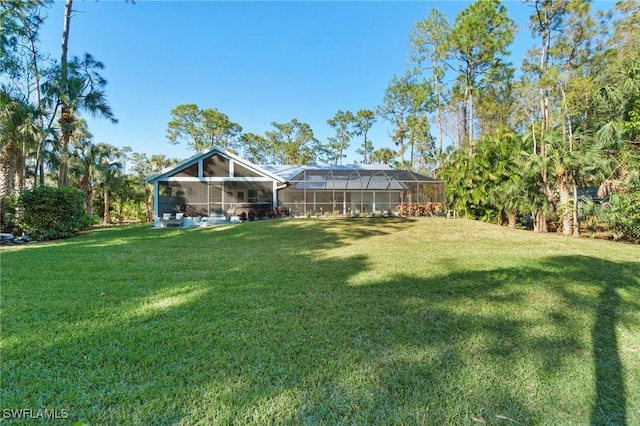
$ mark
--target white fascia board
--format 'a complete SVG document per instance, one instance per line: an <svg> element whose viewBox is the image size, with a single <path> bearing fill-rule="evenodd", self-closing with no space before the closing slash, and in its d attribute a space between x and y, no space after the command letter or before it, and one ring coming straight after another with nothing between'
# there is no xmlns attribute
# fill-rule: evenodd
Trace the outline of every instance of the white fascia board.
<svg viewBox="0 0 640 426"><path fill-rule="evenodd" d="M244 167L248 169L268 177L279 182L284 183L285 181L283 178L253 163L234 154L228 152L224 152L223 156L225 155L237 162Z"/></svg>
<svg viewBox="0 0 640 426"><path fill-rule="evenodd" d="M177 164L168 167L159 172L144 179L143 182L150 182L155 180L159 180L163 177L175 171L180 169L185 168L200 161L214 151L219 151L222 155L225 152L216 147L210 147L210 148L195 154L188 158L177 163Z"/></svg>
<svg viewBox="0 0 640 426"><path fill-rule="evenodd" d="M144 183L155 181L166 181L173 180L178 178L167 178L167 176L176 171L185 168L202 161L215 153L217 153L225 157L238 163L244 167L268 178L283 183L286 181L281 177L272 173L253 163L236 155L217 147L211 147L211 148L196 154L174 165L164 169L160 172L143 179ZM187 179L204 180L210 178L179 178L181 179ZM219 178L227 180L239 179L241 178Z"/></svg>
<svg viewBox="0 0 640 426"><path fill-rule="evenodd" d="M165 179L157 181L164 182L271 182L275 180L268 177L232 177L234 178L226 177L208 177L204 178L190 177L170 177Z"/></svg>

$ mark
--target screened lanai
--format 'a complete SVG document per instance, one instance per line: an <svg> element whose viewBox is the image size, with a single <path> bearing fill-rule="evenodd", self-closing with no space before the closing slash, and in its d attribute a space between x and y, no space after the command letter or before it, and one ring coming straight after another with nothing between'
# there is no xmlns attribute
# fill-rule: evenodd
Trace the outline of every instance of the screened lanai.
<svg viewBox="0 0 640 426"><path fill-rule="evenodd" d="M244 213L276 212L294 216L331 213L346 215L357 213L379 213L396 210L397 205L439 203L444 206L444 182L407 170L394 170L382 165L346 165L342 166L286 165L256 165L236 155L216 147L211 147L175 165L167 168L145 179L154 185L154 216L161 226L165 216L170 222L179 215L194 218L229 219Z"/></svg>
<svg viewBox="0 0 640 426"><path fill-rule="evenodd" d="M351 165L347 166L263 166L287 181L286 187L278 190L278 199L280 204L294 215L333 212L340 214L393 211L398 204L413 203L440 203L444 206L444 186L443 182L407 170L393 170L375 166Z"/></svg>

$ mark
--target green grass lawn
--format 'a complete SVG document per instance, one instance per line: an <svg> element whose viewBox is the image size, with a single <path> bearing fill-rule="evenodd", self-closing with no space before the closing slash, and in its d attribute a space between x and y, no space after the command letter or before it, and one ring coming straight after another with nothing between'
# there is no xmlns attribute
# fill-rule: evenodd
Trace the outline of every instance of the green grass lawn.
<svg viewBox="0 0 640 426"><path fill-rule="evenodd" d="M406 220L381 218L342 220L273 220L201 229L153 229L147 225L94 230L74 239L7 248L1 250L1 416L9 409L65 409L68 423L83 420L92 425L327 424L431 424L435 425L640 424L640 246L519 231L473 221L437 219Z"/></svg>

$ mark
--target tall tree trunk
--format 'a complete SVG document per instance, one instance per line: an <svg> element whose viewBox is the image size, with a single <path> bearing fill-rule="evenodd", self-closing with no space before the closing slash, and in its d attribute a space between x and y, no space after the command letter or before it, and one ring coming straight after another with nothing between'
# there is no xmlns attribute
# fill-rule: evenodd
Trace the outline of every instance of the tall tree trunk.
<svg viewBox="0 0 640 426"><path fill-rule="evenodd" d="M68 146L70 135L69 126L73 121L73 114L67 102L68 93L63 93L61 101L61 113L60 124L62 130L60 152L60 163L58 181L59 187L67 185L68 161ZM66 0L64 11L64 16L63 31L61 45L61 78L63 85L67 85L68 77L68 44L70 23L73 0ZM66 86L63 90L67 90Z"/></svg>
<svg viewBox="0 0 640 426"><path fill-rule="evenodd" d="M17 141L10 139L0 152L2 160L0 163L0 199L21 191L21 170L22 152L21 148L17 146Z"/></svg>
<svg viewBox="0 0 640 426"><path fill-rule="evenodd" d="M0 152L2 159L0 162L0 200L2 200L13 193L13 179L14 167L12 158L13 156L13 142L9 142L3 146Z"/></svg>
<svg viewBox="0 0 640 426"><path fill-rule="evenodd" d="M537 152L537 139L535 131L535 122L532 117L531 120L531 127L533 146L533 153L536 154Z"/></svg>
<svg viewBox="0 0 640 426"><path fill-rule="evenodd" d="M69 32L72 7L73 0L66 0L64 11L63 31L61 43L61 68L62 76L65 80L67 76L67 68L68 46Z"/></svg>
<svg viewBox="0 0 640 426"><path fill-rule="evenodd" d="M80 187L83 191L85 195L85 212L87 216L91 216L93 213L92 208L93 192L90 185L90 181L89 172L85 171L82 176L80 182Z"/></svg>
<svg viewBox="0 0 640 426"><path fill-rule="evenodd" d="M36 167L38 176L39 184L41 186L45 184L45 175L44 162L43 155L44 145L46 141L46 134L43 134L39 142L38 146L36 163ZM56 105L54 109L51 113L51 117L47 126L42 128L44 132L45 129L50 129L52 125L56 115L59 105Z"/></svg>
<svg viewBox="0 0 640 426"><path fill-rule="evenodd" d="M152 189L148 194L146 206L147 216L147 221L151 223L154 219L154 213L153 209L154 201L154 193Z"/></svg>
<svg viewBox="0 0 640 426"><path fill-rule="evenodd" d="M544 89L540 89L541 100L540 98L542 119L541 126L541 134L539 146L539 156L546 159L546 148L545 135L549 128L549 101L548 94ZM551 202L552 192L549 184L548 173L547 169L543 166L540 171L541 186L541 190L546 198ZM539 222L538 227L538 232L544 233L548 231L546 214L541 209L536 216Z"/></svg>
<svg viewBox="0 0 640 426"><path fill-rule="evenodd" d="M368 164L370 163L370 159L368 159L368 144L367 133L365 130L364 135L364 145L363 152L364 152L363 156L364 164Z"/></svg>
<svg viewBox="0 0 640 426"><path fill-rule="evenodd" d="M398 139L395 143L399 146L398 153L401 160L401 164L404 165L405 161L405 146L406 124L404 114L400 115L399 123L400 127L399 132Z"/></svg>
<svg viewBox="0 0 640 426"><path fill-rule="evenodd" d="M469 137L470 147L472 147L475 139L474 128L474 105L473 90L473 86L470 86L468 90L469 90L468 97L469 95L468 103L469 101Z"/></svg>
<svg viewBox="0 0 640 426"><path fill-rule="evenodd" d="M468 116L467 103L466 98L461 104L460 118L462 122L461 124L462 136L459 148L463 147L465 143L468 143L468 122L467 124Z"/></svg>
<svg viewBox="0 0 640 426"><path fill-rule="evenodd" d="M87 216L93 216L93 191L90 187L87 191L86 196L86 212Z"/></svg>
<svg viewBox="0 0 640 426"><path fill-rule="evenodd" d="M44 168L42 162L42 150L46 139L43 115L39 113L37 118L39 129L43 132L36 147L36 162L34 170L34 179L33 184L35 187L38 183L38 179L40 179L40 185L44 185ZM42 101L42 97L40 87L40 81L37 50L34 41L34 34L30 32L29 35L29 47L33 69L34 87L37 108L40 108Z"/></svg>
<svg viewBox="0 0 640 426"><path fill-rule="evenodd" d="M469 89L468 85L465 89L464 99L462 103L463 103L463 121L464 143L469 151L469 155L472 156L473 154L470 137L469 118L470 115L469 110Z"/></svg>
<svg viewBox="0 0 640 426"><path fill-rule="evenodd" d="M413 135L412 136L410 140L410 155L409 166L409 170L413 170L415 146L415 139Z"/></svg>
<svg viewBox="0 0 640 426"><path fill-rule="evenodd" d="M572 237L580 237L580 224L578 214L578 200L577 185L574 179L572 184L573 200L573 230Z"/></svg>
<svg viewBox="0 0 640 426"><path fill-rule="evenodd" d="M435 89L436 105L438 125L438 142L439 140L438 151L441 155L443 151L443 121L441 99L441 90L440 88L437 70L437 65L435 59L431 62L433 63L434 87Z"/></svg>
<svg viewBox="0 0 640 426"><path fill-rule="evenodd" d="M104 185L103 192L104 192L103 205L104 208L103 221L104 224L110 224L109 199L109 189L107 185Z"/></svg>
<svg viewBox="0 0 640 426"><path fill-rule="evenodd" d="M25 165L26 153L26 143L23 141L21 148L16 149L16 154L14 182L14 187L17 193L25 189L26 171Z"/></svg>
<svg viewBox="0 0 640 426"><path fill-rule="evenodd" d="M534 217L534 230L535 232L544 233L548 232L548 229L546 217L545 213L541 210L539 210L535 212Z"/></svg>
<svg viewBox="0 0 640 426"><path fill-rule="evenodd" d="M59 150L60 157L60 161L58 181L58 187L66 186L68 183L68 168L69 156L68 147L71 134L70 130L65 130L64 127L69 127L71 118L68 109L63 106L62 109L62 116L59 122L62 128L61 142Z"/></svg>
<svg viewBox="0 0 640 426"><path fill-rule="evenodd" d="M563 82L561 86L563 107L564 113L565 126L569 145L569 152L573 152L574 148L574 137L570 113L566 96L565 84ZM577 188L577 184L574 177L572 175L571 184L571 188L573 197L572 210L572 222L573 228L571 234L574 237L579 237L580 232L579 230L578 207Z"/></svg>
<svg viewBox="0 0 640 426"><path fill-rule="evenodd" d="M570 192L566 176L559 176L558 179L557 189L559 196L559 211L562 222L562 233L564 236L568 236L572 235L572 210L573 204L571 199Z"/></svg>
<svg viewBox="0 0 640 426"><path fill-rule="evenodd" d="M550 125L549 108L550 102L548 92L545 88L540 87L539 91L540 97L541 119L539 151L539 156L546 159L546 150L545 135L549 129ZM540 80L544 76L547 71L548 63L548 55L551 39L549 34L543 31L543 35L542 48L540 54L540 62L539 66ZM545 167L542 167L540 171L541 187L544 196L550 201L552 197L552 192L548 180L548 173ZM538 232L547 232L546 214L540 209L536 215L536 221L538 221Z"/></svg>

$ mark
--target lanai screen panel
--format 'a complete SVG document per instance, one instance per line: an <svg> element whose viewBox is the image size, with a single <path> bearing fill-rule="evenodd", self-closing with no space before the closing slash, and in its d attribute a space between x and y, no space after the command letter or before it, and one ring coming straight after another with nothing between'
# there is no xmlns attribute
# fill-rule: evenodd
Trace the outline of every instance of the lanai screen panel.
<svg viewBox="0 0 640 426"><path fill-rule="evenodd" d="M256 213L259 209L267 211L271 209L273 205L273 190L271 182L249 182L237 181L235 182L225 182L224 187L224 194L223 211L228 215L238 215L242 213L247 213L252 210Z"/></svg>
<svg viewBox="0 0 640 426"><path fill-rule="evenodd" d="M392 210L399 204L410 203L444 202L444 187L443 183L419 174L403 170L392 170L340 168L335 169L306 169L288 181L290 186L280 192L279 201L286 208L292 210L292 214L316 213L334 211L341 213L366 212Z"/></svg>
<svg viewBox="0 0 640 426"><path fill-rule="evenodd" d="M208 214L208 188L206 182L173 182L159 182L158 212L161 217L165 213L170 213L174 214L178 212L184 213L189 216L202 216Z"/></svg>
<svg viewBox="0 0 640 426"><path fill-rule="evenodd" d="M198 164L196 163L181 170L172 175L174 177L198 177L198 170L199 172Z"/></svg>
<svg viewBox="0 0 640 426"><path fill-rule="evenodd" d="M214 154L214 155L203 160L203 177L229 177L229 160L226 158L218 154Z"/></svg>

